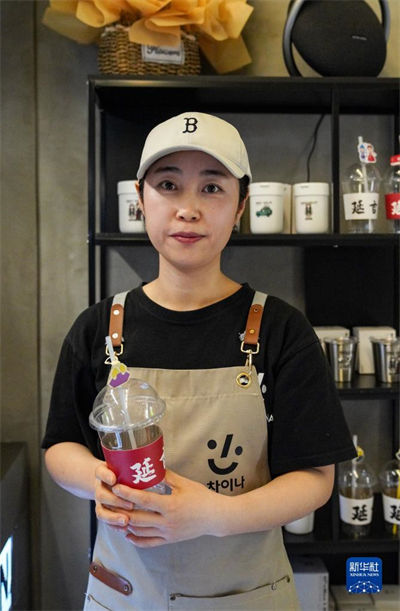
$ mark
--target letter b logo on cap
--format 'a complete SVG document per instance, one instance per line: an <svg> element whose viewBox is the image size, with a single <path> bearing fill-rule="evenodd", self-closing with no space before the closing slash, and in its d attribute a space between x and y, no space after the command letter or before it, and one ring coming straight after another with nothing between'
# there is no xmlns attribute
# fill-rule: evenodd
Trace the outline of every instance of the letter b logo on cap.
<svg viewBox="0 0 400 611"><path fill-rule="evenodd" d="M185 121L185 130L181 133L192 133L196 131L197 130L197 126L198 120L194 117L189 117L184 119Z"/></svg>

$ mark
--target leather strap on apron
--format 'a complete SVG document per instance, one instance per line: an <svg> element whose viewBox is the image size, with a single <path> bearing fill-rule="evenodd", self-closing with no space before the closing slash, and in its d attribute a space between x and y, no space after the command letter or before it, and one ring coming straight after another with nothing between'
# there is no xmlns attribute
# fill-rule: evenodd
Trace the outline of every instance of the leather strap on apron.
<svg viewBox="0 0 400 611"><path fill-rule="evenodd" d="M112 344L114 349L121 347L123 340L123 334L124 306L127 294L127 292L123 292L118 294L114 296L113 302L111 308L109 326L109 335L111 338Z"/></svg>
<svg viewBox="0 0 400 611"><path fill-rule="evenodd" d="M246 328L241 345L240 350L247 355L246 359L245 370L240 372L236 379L237 384L245 389L250 385L252 380L253 356L258 354L260 350L259 335L264 306L267 296L266 294L257 291L254 296L249 312L246 325Z"/></svg>
<svg viewBox="0 0 400 611"><path fill-rule="evenodd" d="M252 346L257 346L265 302L267 298L266 294L256 290L248 315L242 348L246 345ZM115 295L113 301L110 314L109 329L109 335L111 338L113 347L118 348L123 344L123 334L124 306L127 294L127 292L123 292ZM256 353L257 351L252 351L252 353Z"/></svg>
<svg viewBox="0 0 400 611"><path fill-rule="evenodd" d="M257 291L254 296L252 304L249 311L243 343L244 345L257 346L259 337L259 332L260 330L264 307L267 296L266 294Z"/></svg>

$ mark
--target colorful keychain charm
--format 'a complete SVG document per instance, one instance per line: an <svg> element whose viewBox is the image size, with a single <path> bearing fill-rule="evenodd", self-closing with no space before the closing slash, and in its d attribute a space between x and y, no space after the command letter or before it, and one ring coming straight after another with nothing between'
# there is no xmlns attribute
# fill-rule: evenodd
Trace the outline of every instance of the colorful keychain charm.
<svg viewBox="0 0 400 611"><path fill-rule="evenodd" d="M108 356L104 363L111 365L111 370L108 381L108 385L115 388L125 383L129 380L130 375L126 365L120 362L114 350L110 336L106 336L106 353Z"/></svg>

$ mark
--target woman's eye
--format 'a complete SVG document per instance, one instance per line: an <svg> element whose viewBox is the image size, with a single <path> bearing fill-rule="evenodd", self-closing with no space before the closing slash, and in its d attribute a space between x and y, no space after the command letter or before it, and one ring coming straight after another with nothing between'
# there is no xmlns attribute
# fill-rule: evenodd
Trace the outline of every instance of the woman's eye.
<svg viewBox="0 0 400 611"><path fill-rule="evenodd" d="M218 185L212 183L207 185L206 186L204 189L205 192L210 193L216 193L222 190L220 188Z"/></svg>
<svg viewBox="0 0 400 611"><path fill-rule="evenodd" d="M176 187L174 183L168 180L167 180L160 182L160 187L165 190L170 191L171 191L177 188Z"/></svg>

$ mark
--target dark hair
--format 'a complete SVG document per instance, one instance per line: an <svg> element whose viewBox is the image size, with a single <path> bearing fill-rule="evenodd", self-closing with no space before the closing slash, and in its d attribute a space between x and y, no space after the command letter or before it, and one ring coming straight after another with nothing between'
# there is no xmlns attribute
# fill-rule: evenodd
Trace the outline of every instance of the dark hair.
<svg viewBox="0 0 400 611"><path fill-rule="evenodd" d="M143 178L139 179L139 192L140 198L143 202L143 197L144 185L145 175Z"/></svg>
<svg viewBox="0 0 400 611"><path fill-rule="evenodd" d="M249 179L250 178L246 175L239 179L239 204L244 200L245 200L248 194ZM143 201L144 182L146 174L145 175L145 176L139 180L139 192L141 200Z"/></svg>
<svg viewBox="0 0 400 611"><path fill-rule="evenodd" d="M250 181L249 177L245 174L243 177L239 179L239 204L244 200L245 200L248 194L248 189Z"/></svg>

